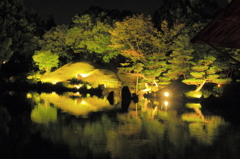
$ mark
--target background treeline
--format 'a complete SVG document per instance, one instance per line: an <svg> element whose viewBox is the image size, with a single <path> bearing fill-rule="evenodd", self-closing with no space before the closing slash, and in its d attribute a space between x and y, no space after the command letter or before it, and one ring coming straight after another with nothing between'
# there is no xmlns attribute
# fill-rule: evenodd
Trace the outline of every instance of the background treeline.
<svg viewBox="0 0 240 159"><path fill-rule="evenodd" d="M120 72L138 77L140 81L154 85L165 85L174 80L182 80L183 83L200 86L196 90L201 89L206 82L224 84L236 79L239 72L239 65L219 53L215 50L205 45L195 44L190 43L190 39L200 31L221 10L215 1L189 0L164 0L164 5L159 7L152 16L129 11L107 10L96 6L92 6L87 10L74 16L70 24L60 25L56 25L52 16L45 22L41 20L36 12L27 10L19 0L2 0L0 4L0 60L1 76L8 78L12 76L28 75L48 73L70 62L85 61L90 61L116 72ZM233 57L238 60L240 59L239 50L220 48L226 51Z"/></svg>

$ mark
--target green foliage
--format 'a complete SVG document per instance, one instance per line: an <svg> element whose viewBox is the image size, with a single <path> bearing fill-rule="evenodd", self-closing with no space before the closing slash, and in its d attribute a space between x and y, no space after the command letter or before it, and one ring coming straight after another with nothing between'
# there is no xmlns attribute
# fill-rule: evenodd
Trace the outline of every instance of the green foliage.
<svg viewBox="0 0 240 159"><path fill-rule="evenodd" d="M183 30L179 30L182 29L183 25L179 25L181 26L176 26L176 32L178 32L178 35L172 37L172 45L170 45L170 47L172 51L168 58L168 71L162 75L166 77L167 77L171 80L176 80L180 77L183 76L184 79L188 77L186 76L189 74L191 66L191 60L194 58L192 54L193 54L194 50L192 45L190 42L190 37L187 33L187 29Z"/></svg>
<svg viewBox="0 0 240 159"><path fill-rule="evenodd" d="M200 86L195 90L200 90L206 82L210 83L225 84L230 82L231 80L230 78L226 78L220 75L219 73L221 72L221 68L219 68L215 65L214 61L215 63L216 58L210 55L206 56L203 56L205 57L201 59L201 58L196 62L191 63L193 64L192 69L190 73L190 74L192 77L185 79L181 82L183 82L190 85L195 85Z"/></svg>
<svg viewBox="0 0 240 159"><path fill-rule="evenodd" d="M133 70L134 68L125 67L120 69L127 73L133 71L137 72L142 75L138 77L143 77L139 80L142 82L154 83L155 82L165 82L169 83L170 79L167 81L162 81L162 78L155 78L159 77L169 68L167 62L167 57L166 55L170 49L171 41L173 37L177 35L183 26L184 25L178 25L173 29L168 29L168 23L165 21L162 22L162 28L165 32L161 32L154 28L151 21L151 17L144 17L144 15L133 15L132 17L128 17L120 22L116 22L116 25L114 29L110 31L111 35L111 46L122 53L120 54L127 58L128 62L137 63L141 62L143 64L141 72Z"/></svg>
<svg viewBox="0 0 240 159"><path fill-rule="evenodd" d="M68 28L66 25L59 25L57 26L52 28L44 34L42 39L39 40L40 46L41 46L41 50L46 51L50 51L55 53L59 55L59 57L66 57L70 59L72 58L72 56L69 52L68 48L65 41L66 35Z"/></svg>
<svg viewBox="0 0 240 159"><path fill-rule="evenodd" d="M159 32L154 28L150 17L144 17L144 15L135 15L131 17L128 17L122 21L120 22L116 22L115 25L114 29L110 31L111 35L111 47L121 52L122 55L129 59L129 60L134 62L139 61L144 62L146 61L145 56L151 55L154 53L163 53L161 52L162 50L160 44L156 45L159 41L158 36L161 36L160 32Z"/></svg>
<svg viewBox="0 0 240 159"><path fill-rule="evenodd" d="M96 53L96 58L103 58L104 62L109 62L111 58L112 58L118 55L118 54L114 49L109 46L110 42L110 35L109 31L113 28L112 27L107 21L101 21L99 17L92 16L88 14L87 14L79 16L77 14L73 19L73 23L71 26L68 30L66 37L66 44L71 48L72 48L75 53L81 53L82 55L82 52L92 53L92 54Z"/></svg>
<svg viewBox="0 0 240 159"><path fill-rule="evenodd" d="M182 120L190 122L203 122L203 119L199 117L200 116L195 113L187 113L185 114L184 114L181 116Z"/></svg>
<svg viewBox="0 0 240 159"><path fill-rule="evenodd" d="M33 59L36 64L39 68L39 70L44 70L42 71L50 72L52 68L57 67L58 67L59 59L58 61L59 56L56 54L54 54L50 51L36 51L33 57Z"/></svg>
<svg viewBox="0 0 240 159"><path fill-rule="evenodd" d="M197 92L193 91L189 91L185 93L185 96L189 98L200 98L202 96L202 92L201 91Z"/></svg>
<svg viewBox="0 0 240 159"><path fill-rule="evenodd" d="M203 89L202 92L202 94L204 98L208 98L209 96L213 94L213 91L205 89Z"/></svg>
<svg viewBox="0 0 240 159"><path fill-rule="evenodd" d="M213 95L218 96L216 95L220 96L224 93L223 92L224 87L222 87L214 86L213 91L212 89Z"/></svg>
<svg viewBox="0 0 240 159"><path fill-rule="evenodd" d="M0 17L0 65L1 65L3 61L7 61L11 60L20 59L19 56L31 57L28 55L32 55L37 46L37 42L35 38L34 37L37 33L36 31L38 19L37 15L35 13L27 11L24 7L21 1L17 0L4 0L0 2L0 8L1 12ZM12 55L14 55L14 58L11 58Z"/></svg>
<svg viewBox="0 0 240 159"><path fill-rule="evenodd" d="M41 77L40 71L34 72L36 71L31 71L30 73L29 71L27 78L27 82L33 84L39 82Z"/></svg>
<svg viewBox="0 0 240 159"><path fill-rule="evenodd" d="M47 106L46 104L44 105L39 103L39 104L35 106L31 113L31 118L34 122L44 124L49 124L49 122L53 122L57 120L57 108L53 107L52 107L48 104Z"/></svg>

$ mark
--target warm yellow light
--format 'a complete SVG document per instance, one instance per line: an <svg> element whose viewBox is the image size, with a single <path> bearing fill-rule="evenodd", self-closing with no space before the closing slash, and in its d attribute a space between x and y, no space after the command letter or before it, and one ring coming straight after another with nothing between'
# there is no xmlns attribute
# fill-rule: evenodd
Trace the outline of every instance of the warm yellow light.
<svg viewBox="0 0 240 159"><path fill-rule="evenodd" d="M89 74L76 74L76 77L78 77L78 75L81 75L81 77L86 77L90 75L92 73L87 73Z"/></svg>
<svg viewBox="0 0 240 159"><path fill-rule="evenodd" d="M217 87L221 87L220 83L219 85L218 83Z"/></svg>
<svg viewBox="0 0 240 159"><path fill-rule="evenodd" d="M196 95L197 98L201 98L202 95Z"/></svg>
<svg viewBox="0 0 240 159"><path fill-rule="evenodd" d="M202 92L200 91L198 92L190 91L186 93L185 92L186 97L195 98L201 98L202 96Z"/></svg>
<svg viewBox="0 0 240 159"><path fill-rule="evenodd" d="M152 90L150 89L145 89L141 91L143 91L144 92Z"/></svg>
<svg viewBox="0 0 240 159"><path fill-rule="evenodd" d="M32 98L32 94L28 93L27 94L27 98Z"/></svg>
<svg viewBox="0 0 240 159"><path fill-rule="evenodd" d="M52 81L52 84L55 84L59 81Z"/></svg>
<svg viewBox="0 0 240 159"><path fill-rule="evenodd" d="M78 89L82 87L84 85L76 85L74 86Z"/></svg>
<svg viewBox="0 0 240 159"><path fill-rule="evenodd" d="M168 104L168 101L165 101L164 104L166 106L168 106L169 102Z"/></svg>
<svg viewBox="0 0 240 159"><path fill-rule="evenodd" d="M165 91L164 96L168 97L170 95L168 94L170 93L166 92Z"/></svg>
<svg viewBox="0 0 240 159"><path fill-rule="evenodd" d="M87 104L87 102L83 100L82 99L81 104Z"/></svg>

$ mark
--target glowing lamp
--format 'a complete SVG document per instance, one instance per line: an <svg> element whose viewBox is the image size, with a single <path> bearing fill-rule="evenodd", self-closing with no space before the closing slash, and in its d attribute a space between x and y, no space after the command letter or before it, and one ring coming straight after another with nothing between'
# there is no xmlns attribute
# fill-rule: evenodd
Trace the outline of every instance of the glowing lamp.
<svg viewBox="0 0 240 159"><path fill-rule="evenodd" d="M59 81L52 81L52 84L55 84Z"/></svg>
<svg viewBox="0 0 240 159"><path fill-rule="evenodd" d="M166 106L168 106L168 101L165 101L164 104Z"/></svg>
<svg viewBox="0 0 240 159"><path fill-rule="evenodd" d="M168 97L170 95L168 94L170 93L166 92L165 91L164 96Z"/></svg>

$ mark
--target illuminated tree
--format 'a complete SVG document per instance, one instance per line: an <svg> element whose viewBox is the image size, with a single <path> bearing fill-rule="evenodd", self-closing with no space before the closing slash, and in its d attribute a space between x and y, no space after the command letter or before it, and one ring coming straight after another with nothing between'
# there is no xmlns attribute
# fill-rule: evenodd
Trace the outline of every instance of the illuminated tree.
<svg viewBox="0 0 240 159"><path fill-rule="evenodd" d="M58 54L60 62L63 64L67 63L71 61L73 57L73 53L72 52L66 44L66 35L68 30L68 26L64 25L59 25L57 26L52 28L43 35L43 36L39 41L41 49L41 51L50 51L56 53L54 54Z"/></svg>
<svg viewBox="0 0 240 159"><path fill-rule="evenodd" d="M157 34L160 34L153 26L151 22L151 18L149 17L145 18L144 15L134 15L133 17L129 17L120 22L116 22L115 25L116 25L114 29L110 32L112 36L111 37L111 47L116 49L122 52L120 53L131 61L135 62L138 61L144 62L146 60L145 56L150 55L158 49L160 50L159 48L155 48L155 50L153 50L154 47L152 43L154 39Z"/></svg>
<svg viewBox="0 0 240 159"><path fill-rule="evenodd" d="M80 53L82 59L87 59L91 58L93 60L98 60L102 59L106 62L109 62L110 59L118 55L117 54L113 48L109 47L110 41L110 36L111 36L109 32L112 28L108 20L102 20L101 16L105 16L106 12L101 12L97 17L86 14L80 16L76 15L73 19L73 23L67 33L66 39L66 43L74 52L75 53Z"/></svg>
<svg viewBox="0 0 240 159"><path fill-rule="evenodd" d="M187 79L182 80L182 82L183 82L190 85L196 85L198 86L195 92L198 92L203 87L205 83L209 82L210 83L225 84L230 82L232 80L228 78L221 78L221 74L218 73L221 71L221 68L218 68L215 64L214 66L214 61L217 59L214 57L209 55L209 56L204 57L204 59L202 59L196 62L192 62L193 66L192 66L190 74L192 76Z"/></svg>
<svg viewBox="0 0 240 159"><path fill-rule="evenodd" d="M114 29L110 31L111 35L111 47L119 51L121 55L125 57L127 60L126 62L130 64L125 68L119 68L126 71L123 71L128 74L131 73L143 78L143 82L149 82L154 83L156 77L160 76L165 69L166 63L166 54L168 50L168 44L166 39L163 33L159 32L156 28L154 28L150 17L144 17L144 15L133 15L132 17L128 17L120 22L116 22L115 25L116 25ZM140 67L134 67L138 65ZM138 70L141 69L141 71Z"/></svg>
<svg viewBox="0 0 240 159"><path fill-rule="evenodd" d="M59 59L58 61L59 56L56 54L54 54L50 51L35 51L35 53L33 57L33 59L36 65L38 65L39 69L40 70L47 71L45 72L50 72L52 68L57 67L58 67Z"/></svg>
<svg viewBox="0 0 240 159"><path fill-rule="evenodd" d="M171 54L169 55L168 62L171 63L167 66L169 66L169 68L167 72L163 74L169 81L172 80L178 80L181 76L185 79L190 70L192 65L190 60L194 58L192 54L194 51L194 50L191 43L190 45L189 38L189 37L186 33L185 36L183 33L177 37L174 41L174 44L170 47L173 49Z"/></svg>

